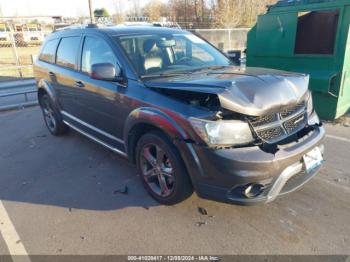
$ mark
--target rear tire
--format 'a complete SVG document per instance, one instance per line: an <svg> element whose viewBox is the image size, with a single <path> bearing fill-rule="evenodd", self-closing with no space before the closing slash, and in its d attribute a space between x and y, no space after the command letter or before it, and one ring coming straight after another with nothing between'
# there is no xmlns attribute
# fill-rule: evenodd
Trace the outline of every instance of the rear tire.
<svg viewBox="0 0 350 262"><path fill-rule="evenodd" d="M142 136L137 143L136 152L136 158L138 171L140 175L145 188L152 197L161 204L168 205L173 205L183 201L193 194L193 188L182 159L174 145L170 141L161 131L152 131Z"/></svg>
<svg viewBox="0 0 350 262"><path fill-rule="evenodd" d="M65 134L68 132L69 128L63 121L62 117L59 111L54 105L51 99L48 94L45 94L41 96L40 101L40 106L42 110L45 123L48 129L52 135L56 136L60 136Z"/></svg>

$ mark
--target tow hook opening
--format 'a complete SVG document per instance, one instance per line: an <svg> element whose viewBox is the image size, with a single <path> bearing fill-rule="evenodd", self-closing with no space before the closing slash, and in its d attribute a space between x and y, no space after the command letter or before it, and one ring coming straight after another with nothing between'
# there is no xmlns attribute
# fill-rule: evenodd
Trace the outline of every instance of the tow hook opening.
<svg viewBox="0 0 350 262"><path fill-rule="evenodd" d="M262 195L268 186L269 184L269 182L261 184L261 182L259 183L253 183L243 184L234 188L230 191L230 196L234 198L240 198L253 199L258 197Z"/></svg>
<svg viewBox="0 0 350 262"><path fill-rule="evenodd" d="M265 186L261 184L256 184L252 183L244 186L244 189L243 193L245 197L250 199L259 196L264 190Z"/></svg>

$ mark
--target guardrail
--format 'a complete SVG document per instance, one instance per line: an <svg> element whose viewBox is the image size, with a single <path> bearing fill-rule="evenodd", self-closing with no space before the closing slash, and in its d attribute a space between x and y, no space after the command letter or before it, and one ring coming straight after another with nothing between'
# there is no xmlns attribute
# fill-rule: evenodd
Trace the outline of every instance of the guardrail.
<svg viewBox="0 0 350 262"><path fill-rule="evenodd" d="M0 111L10 110L15 109L20 109L25 107L34 106L38 104L37 98L33 99L29 99L29 95L37 92L36 88L31 81L27 81L27 84L19 82L17 85L11 81L9 82L7 86L3 87L0 86L0 102L5 99L8 98L13 98L17 96L23 96L24 100L25 101L17 101L5 104L6 105L0 105Z"/></svg>

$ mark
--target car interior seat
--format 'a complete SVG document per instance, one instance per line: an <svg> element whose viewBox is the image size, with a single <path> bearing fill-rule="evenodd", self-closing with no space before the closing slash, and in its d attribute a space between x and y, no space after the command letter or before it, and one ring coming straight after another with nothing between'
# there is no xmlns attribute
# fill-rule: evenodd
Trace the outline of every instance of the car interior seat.
<svg viewBox="0 0 350 262"><path fill-rule="evenodd" d="M155 39L147 39L143 44L144 60L144 64L143 62L145 72L148 73L158 71L163 67L162 51L157 47Z"/></svg>

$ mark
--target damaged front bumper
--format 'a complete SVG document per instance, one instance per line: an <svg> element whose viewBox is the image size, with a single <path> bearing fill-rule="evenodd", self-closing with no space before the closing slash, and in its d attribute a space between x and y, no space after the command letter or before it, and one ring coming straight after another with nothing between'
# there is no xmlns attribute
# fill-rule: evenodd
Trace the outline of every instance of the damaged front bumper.
<svg viewBox="0 0 350 262"><path fill-rule="evenodd" d="M296 142L290 143L279 147L277 152L273 153L267 152L263 150L258 146L237 148L215 149L188 143L179 143L180 151L186 161L186 165L197 193L200 197L227 203L246 205L251 205L270 202L279 196L296 190L317 174L320 166L308 172L305 171L303 156L315 148L318 147L323 155L324 148L322 141L325 135L324 127L315 125L312 131ZM257 191L252 194L247 194L247 189L253 189Z"/></svg>

